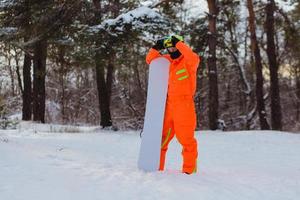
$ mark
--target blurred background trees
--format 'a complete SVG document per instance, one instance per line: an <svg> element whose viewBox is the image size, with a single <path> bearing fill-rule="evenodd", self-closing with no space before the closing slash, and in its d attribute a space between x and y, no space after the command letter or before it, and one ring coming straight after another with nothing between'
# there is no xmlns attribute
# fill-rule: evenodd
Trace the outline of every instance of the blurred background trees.
<svg viewBox="0 0 300 200"><path fill-rule="evenodd" d="M299 1L221 0L217 1L167 0L60 0L41 1L33 0L0 0L0 102L1 118L17 115L24 120L32 120L44 123L78 124L98 125L123 129L142 129L146 98L147 78L148 70L145 61L145 56L156 39L174 33L183 35L186 41L199 55L202 61L198 70L197 91L195 97L198 129L222 129L233 130L268 129L298 131L300 127L300 7ZM252 43L256 34L256 44ZM259 57L255 49L260 49Z"/></svg>

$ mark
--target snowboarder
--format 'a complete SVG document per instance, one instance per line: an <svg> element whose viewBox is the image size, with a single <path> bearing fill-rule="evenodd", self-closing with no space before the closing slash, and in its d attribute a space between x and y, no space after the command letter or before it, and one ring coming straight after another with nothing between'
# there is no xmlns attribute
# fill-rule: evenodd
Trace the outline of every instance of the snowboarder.
<svg viewBox="0 0 300 200"><path fill-rule="evenodd" d="M164 170L165 160L168 145L174 136L175 135L177 139L182 146L183 163L182 172L189 174L197 172L197 158L198 154L197 149L197 142L194 137L194 133L196 126L196 115L193 97L196 89L196 74L200 59L198 55L192 51L192 49L184 43L182 36L174 35L158 40L156 43L150 50L146 57L146 61L149 65L153 59L163 56L171 62L169 74L168 89L162 136L160 163L159 170ZM160 54L160 50L167 49L168 54L164 55Z"/></svg>

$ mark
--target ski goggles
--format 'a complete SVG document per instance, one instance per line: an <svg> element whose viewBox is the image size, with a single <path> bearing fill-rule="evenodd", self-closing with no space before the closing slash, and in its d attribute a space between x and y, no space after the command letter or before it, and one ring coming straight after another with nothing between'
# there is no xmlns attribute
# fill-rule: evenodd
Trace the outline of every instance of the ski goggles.
<svg viewBox="0 0 300 200"><path fill-rule="evenodd" d="M165 48L169 48L174 47L172 41L172 36L168 36L164 38L163 39L163 43ZM175 37L180 41L184 41L183 38L183 36L177 35L172 35Z"/></svg>
<svg viewBox="0 0 300 200"><path fill-rule="evenodd" d="M173 47L172 41L172 37L171 36L167 36L169 37L164 38L164 42L163 43L165 48L168 48Z"/></svg>

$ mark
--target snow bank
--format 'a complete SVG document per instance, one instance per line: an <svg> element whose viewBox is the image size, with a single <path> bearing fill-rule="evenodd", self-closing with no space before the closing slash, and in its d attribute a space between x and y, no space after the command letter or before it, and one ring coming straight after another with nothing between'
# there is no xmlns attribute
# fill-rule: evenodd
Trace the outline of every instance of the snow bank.
<svg viewBox="0 0 300 200"><path fill-rule="evenodd" d="M0 0L0 9L7 8L12 6L16 4L15 0Z"/></svg>
<svg viewBox="0 0 300 200"><path fill-rule="evenodd" d="M3 37L10 36L16 33L17 32L17 28L13 27L3 27L5 28L0 28L0 38Z"/></svg>
<svg viewBox="0 0 300 200"><path fill-rule="evenodd" d="M21 121L18 126L17 128L19 132L42 133L85 133L96 132L97 130L101 130L99 126L80 126L62 125L44 124L29 122L25 121Z"/></svg>
<svg viewBox="0 0 300 200"><path fill-rule="evenodd" d="M285 199L296 200L300 197L300 135L280 132L264 131L234 132L197 132L196 136L199 146L198 173L190 176L180 173L181 163L181 145L174 139L171 144L167 155L166 172L146 173L137 169L137 160L140 143L138 132L105 132L99 131L89 134L33 133L24 126L23 130L0 131L0 152L1 156L0 163L0 199L15 200L19 199L26 200L40 199L47 200L80 200L84 199L103 200L127 199L136 200L179 200L186 199L217 200L281 200Z"/></svg>

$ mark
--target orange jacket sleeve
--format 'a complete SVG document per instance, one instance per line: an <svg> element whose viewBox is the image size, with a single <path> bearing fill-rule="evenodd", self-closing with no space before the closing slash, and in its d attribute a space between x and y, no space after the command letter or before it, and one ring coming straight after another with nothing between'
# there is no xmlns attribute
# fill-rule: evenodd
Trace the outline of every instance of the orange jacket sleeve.
<svg viewBox="0 0 300 200"><path fill-rule="evenodd" d="M163 56L159 53L160 52L155 49L151 48L148 53L146 57L146 60L147 64L150 64L152 60L161 56Z"/></svg>
<svg viewBox="0 0 300 200"><path fill-rule="evenodd" d="M176 47L180 52L187 60L188 66L190 66L190 70L195 72L196 71L197 71L198 66L200 62L200 58L197 54L193 52L191 48L181 41L176 44Z"/></svg>

